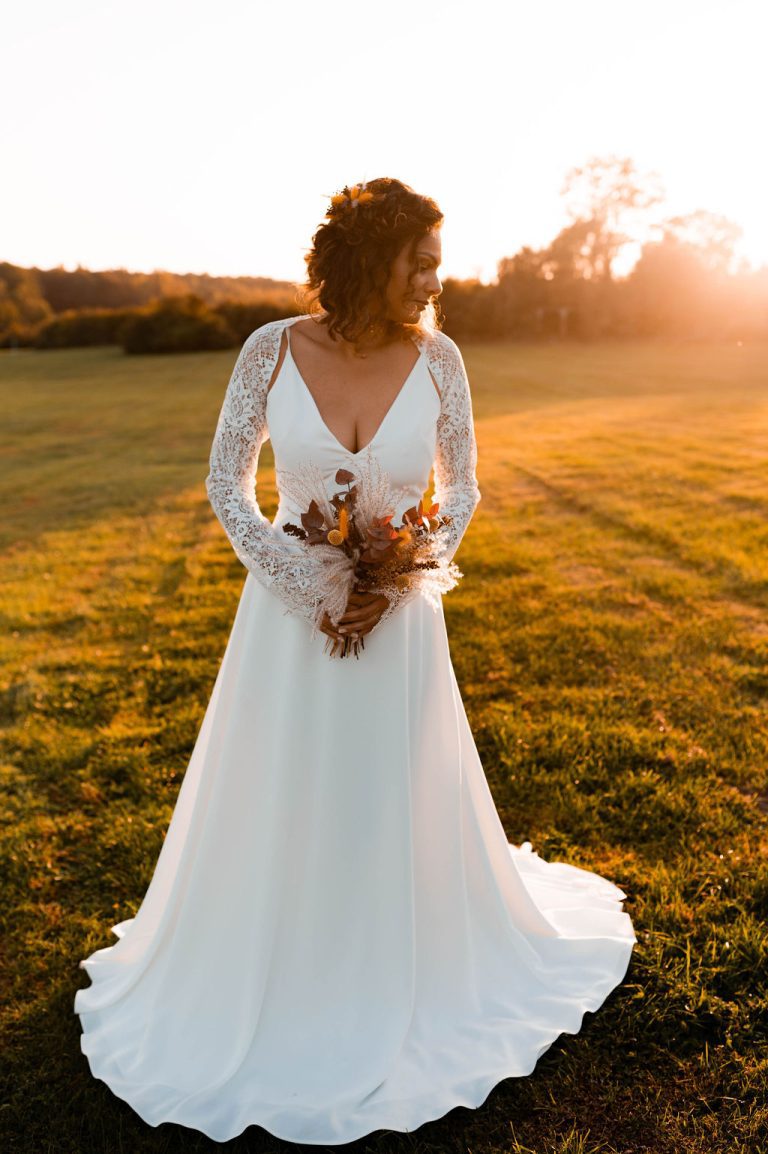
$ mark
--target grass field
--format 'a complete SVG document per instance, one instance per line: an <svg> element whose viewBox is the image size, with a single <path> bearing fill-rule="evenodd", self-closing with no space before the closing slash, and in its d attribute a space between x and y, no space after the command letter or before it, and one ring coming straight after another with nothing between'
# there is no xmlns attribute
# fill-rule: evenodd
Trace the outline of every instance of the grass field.
<svg viewBox="0 0 768 1154"><path fill-rule="evenodd" d="M577 1035L561 1035L528 1079L507 1079L476 1112L460 1107L411 1136L381 1133L342 1149L487 1154L755 1154L768 1146L768 347L661 345L542 346L464 345L473 390L482 499L458 556L465 578L444 600L454 666L492 792L510 841L530 840L542 857L591 867L623 887L638 939L626 979ZM101 348L0 355L0 385L4 412L2 492L2 812L4 1089L0 1119L1 1149L32 1154L80 1154L207 1151L218 1145L173 1124L151 1129L88 1072L72 1004L76 988L89 984L77 961L114 940L109 927L136 912L149 880L232 624L244 574L204 496L207 454L235 352L144 359ZM295 1149L251 1127L228 1151ZM277 507L269 445L259 474L261 508L271 517Z"/></svg>

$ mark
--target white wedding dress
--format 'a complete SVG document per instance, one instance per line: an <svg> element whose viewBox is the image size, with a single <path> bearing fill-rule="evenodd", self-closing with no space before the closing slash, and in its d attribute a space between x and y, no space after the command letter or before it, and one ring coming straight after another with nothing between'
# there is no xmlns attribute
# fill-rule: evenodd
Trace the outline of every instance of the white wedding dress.
<svg viewBox="0 0 768 1154"><path fill-rule="evenodd" d="M253 1124L297 1143L340 1145L379 1129L409 1132L459 1106L478 1107L502 1078L526 1076L559 1034L579 1032L585 1011L596 1011L625 975L636 938L619 888L603 877L508 843L482 768L452 666L444 616L413 589L402 595L368 636L359 658L328 655L325 635L314 630L313 560L278 527L301 513L283 495L272 525L259 511L253 484L260 446L270 435L278 479L311 458L323 471L332 495L335 472L374 454L395 485L409 488L394 519L423 495L435 464L435 497L453 518L452 557L479 499L469 386L458 349L442 332L418 338L419 357L371 443L355 455L342 446L326 425L288 349L274 386L266 392L290 318L263 326L246 340L230 380L211 457L208 493L235 549L249 570L228 643L149 888L135 917L112 927L118 941L80 962L92 981L74 997L90 1070L152 1126L173 1121L224 1142Z"/></svg>

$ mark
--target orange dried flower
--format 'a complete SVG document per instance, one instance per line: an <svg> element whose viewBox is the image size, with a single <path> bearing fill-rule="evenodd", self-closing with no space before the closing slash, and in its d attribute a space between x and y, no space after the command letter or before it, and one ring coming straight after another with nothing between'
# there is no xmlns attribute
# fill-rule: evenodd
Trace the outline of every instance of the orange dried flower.
<svg viewBox="0 0 768 1154"><path fill-rule="evenodd" d="M350 187L345 191L331 196L331 204L335 209L345 204L350 207L355 207L359 204L369 202L375 198L375 194L367 189L364 182L363 184L356 184Z"/></svg>

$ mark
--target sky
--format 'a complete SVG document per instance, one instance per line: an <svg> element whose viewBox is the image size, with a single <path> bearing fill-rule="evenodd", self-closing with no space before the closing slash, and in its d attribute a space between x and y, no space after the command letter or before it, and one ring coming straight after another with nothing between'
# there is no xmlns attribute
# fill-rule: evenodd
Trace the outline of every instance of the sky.
<svg viewBox="0 0 768 1154"><path fill-rule="evenodd" d="M0 260L28 266L267 276L300 282L313 232L324 217L331 196L346 184L391 175L436 199L444 213L442 276L495 278L498 260L526 246L543 247L570 221L561 189L568 171L594 157L630 157L640 174L655 173L666 196L655 219L702 210L724 215L744 229L737 251L753 268L768 263L768 167L764 146L768 75L764 61L768 16L766 0L452 0L284 1L201 0L25 0L4 11L0 94L5 110L5 179L0 182ZM628 271L640 251L636 243L622 252L615 271Z"/></svg>

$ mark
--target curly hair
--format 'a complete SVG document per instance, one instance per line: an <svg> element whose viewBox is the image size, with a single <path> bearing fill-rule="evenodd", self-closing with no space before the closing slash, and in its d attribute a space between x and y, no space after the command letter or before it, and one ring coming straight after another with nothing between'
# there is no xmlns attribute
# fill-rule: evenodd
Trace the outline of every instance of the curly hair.
<svg viewBox="0 0 768 1154"><path fill-rule="evenodd" d="M386 292L394 260L410 241L409 257L414 271L416 246L425 235L442 224L443 214L436 202L396 179L384 177L368 181L362 186L345 186L342 192L333 197L328 212L312 238L312 247L306 254L307 278L297 294L299 306L313 316L321 315L333 340L336 333L356 346L365 332L379 327L386 336L407 338L412 332L438 328L441 322L437 302L432 300L416 323L401 323L387 317Z"/></svg>

